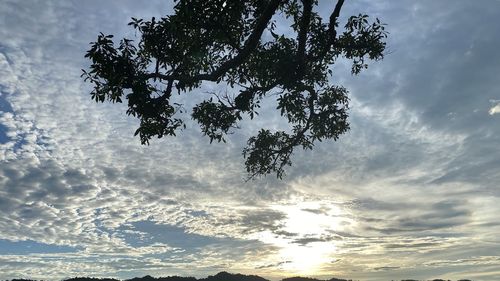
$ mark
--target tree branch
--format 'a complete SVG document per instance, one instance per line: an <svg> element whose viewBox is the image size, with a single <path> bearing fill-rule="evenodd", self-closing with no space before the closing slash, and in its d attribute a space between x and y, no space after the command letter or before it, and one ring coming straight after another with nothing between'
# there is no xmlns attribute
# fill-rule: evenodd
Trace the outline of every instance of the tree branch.
<svg viewBox="0 0 500 281"><path fill-rule="evenodd" d="M297 55L298 61L297 76L300 78L303 74L305 70L305 62L306 58L305 56L305 52L307 41L307 32L308 34L311 18L311 14L313 5L312 0L302 0L303 6L303 10L298 37L298 46Z"/></svg>
<svg viewBox="0 0 500 281"><path fill-rule="evenodd" d="M205 73L199 74L189 77L181 75L168 75L157 73L149 73L145 75L145 79L157 78L165 80L173 79L185 83L190 83L200 81L216 81L229 70L239 65L248 57L258 44L264 31L279 5L286 0L271 0L261 15L257 20L254 28L241 50L236 56L220 65L217 69L210 73Z"/></svg>
<svg viewBox="0 0 500 281"><path fill-rule="evenodd" d="M330 16L329 28L329 32L331 35L330 39L335 39L336 35L336 22L340 14L341 9L344 2L344 0L338 0L333 12L332 13Z"/></svg>
<svg viewBox="0 0 500 281"><path fill-rule="evenodd" d="M306 132L310 129L311 123L317 115L314 109L314 102L318 99L318 95L314 87L307 85L300 85L301 90L309 92L308 106L309 110L309 115L305 125L294 133L292 136L287 139L284 146L279 149L268 148L268 152L264 157L273 161L268 165L273 170L277 172L278 179L282 177L283 167L289 163L289 160L293 152L294 147L300 144L304 139ZM254 178L258 175L260 175L271 172L268 170L263 173L262 170L257 170L249 175L245 181L248 181ZM303 145L307 148L307 140ZM280 161L278 168L278 161ZM248 170L249 172L252 170Z"/></svg>
<svg viewBox="0 0 500 281"><path fill-rule="evenodd" d="M327 33L329 34L325 47L321 53L321 54L312 58L314 60L325 57L325 56L331 48L335 41L337 34L337 29L336 31L337 24L337 20L340 14L342 7L344 3L344 0L338 0L335 7L333 12L332 13L329 18L329 22L328 29Z"/></svg>
<svg viewBox="0 0 500 281"><path fill-rule="evenodd" d="M295 146L299 143L300 140L309 129L311 122L316 115L314 108L314 103L317 99L318 97L317 93L313 87L311 86L304 85L302 86L305 91L309 92L308 106L309 110L309 115L305 125L304 125L303 129L298 132L294 137L294 139L289 146L291 148Z"/></svg>

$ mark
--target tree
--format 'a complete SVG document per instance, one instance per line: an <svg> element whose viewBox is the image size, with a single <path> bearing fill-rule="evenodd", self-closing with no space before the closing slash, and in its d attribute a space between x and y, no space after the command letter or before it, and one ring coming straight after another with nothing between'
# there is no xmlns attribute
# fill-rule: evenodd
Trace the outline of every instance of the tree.
<svg viewBox="0 0 500 281"><path fill-rule="evenodd" d="M349 129L348 118L348 91L340 85L331 85L329 79L332 74L331 66L340 58L352 60L352 74L357 74L367 66L365 59L378 60L383 58L387 34L382 23L377 18L370 24L368 15L351 16L340 32L338 20L344 0L338 0L326 23L317 13L318 0L242 0L238 1L218 0L175 0L174 14L158 19L145 20L133 18L130 24L140 36L138 42L124 38L115 46L112 35L100 34L84 57L91 60L90 70L83 72L82 77L93 84L92 99L98 102L122 102L124 97L128 100L127 114L137 117L141 122L134 135L139 135L142 144L149 144L151 137L176 136L176 131L186 126L179 116L183 106L172 101L172 92L186 93L200 87L208 81L225 84L233 94L212 96L192 108L191 117L199 123L203 134L209 137L210 141L225 142L225 137L245 117L252 119L258 114L259 104L263 98L272 94L277 94L277 110L291 124L291 131L273 131L261 129L256 136L251 137L243 151L247 171L250 177L275 173L279 179L284 175L284 168L291 164L291 156L295 148L312 149L315 142L330 139L336 140ZM278 33L275 22L278 15L286 18L291 28L283 34Z"/></svg>

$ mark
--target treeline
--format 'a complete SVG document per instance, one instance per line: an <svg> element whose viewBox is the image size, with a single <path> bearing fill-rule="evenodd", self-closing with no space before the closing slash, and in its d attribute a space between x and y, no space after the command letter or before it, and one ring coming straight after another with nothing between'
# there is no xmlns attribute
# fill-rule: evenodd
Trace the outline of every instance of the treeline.
<svg viewBox="0 0 500 281"><path fill-rule="evenodd" d="M156 278L148 275L143 277L136 277L131 279L123 280L124 281L271 281L256 275L233 274L225 272L220 272L218 274L204 278L198 279L194 277L184 277L176 276L162 277ZM354 281L351 279L343 279L333 278L326 280L321 280L313 278L301 277L293 277L280 280L282 281ZM76 277L74 278L66 279L62 281L122 281L122 280L111 278L104 278L82 277ZM451 280L440 279L426 280L403 279L400 281L453 281ZM44 280L22 279L13 279L9 281L42 281ZM473 281L468 279L461 279L457 281ZM396 281L395 279L390 281Z"/></svg>

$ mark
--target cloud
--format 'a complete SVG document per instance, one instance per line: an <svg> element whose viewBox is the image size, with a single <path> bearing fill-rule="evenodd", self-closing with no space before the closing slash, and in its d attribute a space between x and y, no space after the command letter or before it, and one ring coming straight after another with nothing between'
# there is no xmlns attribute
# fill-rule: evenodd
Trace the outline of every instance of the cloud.
<svg viewBox="0 0 500 281"><path fill-rule="evenodd" d="M489 109L488 113L491 115L497 114L500 113L500 103L498 104L497 104Z"/></svg>
<svg viewBox="0 0 500 281"><path fill-rule="evenodd" d="M474 266L483 265L500 265L500 257L498 256L478 256L476 257L472 257L468 259L448 260L442 260L425 263L424 265L433 267L436 266L448 265L457 266L470 265Z"/></svg>
<svg viewBox="0 0 500 281"><path fill-rule="evenodd" d="M277 268L285 264L290 263L290 261L283 261L281 262L276 263L272 264L269 264L258 266L254 269L258 269L273 268Z"/></svg>
<svg viewBox="0 0 500 281"><path fill-rule="evenodd" d="M401 267L393 266L385 266L383 267L378 267L374 268L374 270L379 271L379 270L386 271L395 270L400 268Z"/></svg>

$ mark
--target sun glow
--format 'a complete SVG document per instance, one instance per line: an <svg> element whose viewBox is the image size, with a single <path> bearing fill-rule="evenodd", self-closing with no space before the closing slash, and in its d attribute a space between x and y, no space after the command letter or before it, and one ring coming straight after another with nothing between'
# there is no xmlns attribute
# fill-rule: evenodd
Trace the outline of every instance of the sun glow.
<svg viewBox="0 0 500 281"><path fill-rule="evenodd" d="M301 274L309 274L321 272L321 266L328 263L331 263L333 258L332 255L336 252L336 247L333 243L319 242L314 242L307 245L289 245L281 250L280 254L285 261L282 265L282 268L286 271Z"/></svg>
<svg viewBox="0 0 500 281"><path fill-rule="evenodd" d="M335 231L341 230L343 221L348 220L341 216L342 212L340 208L333 203L316 201L309 201L305 202L297 200L290 203L273 205L272 208L286 214L286 218L281 223L279 230L273 232L269 231L260 232L256 238L263 242L276 246L279 250L275 259L280 269L292 274L319 274L323 265L331 263L335 261L335 254L337 250L337 245Z"/></svg>

